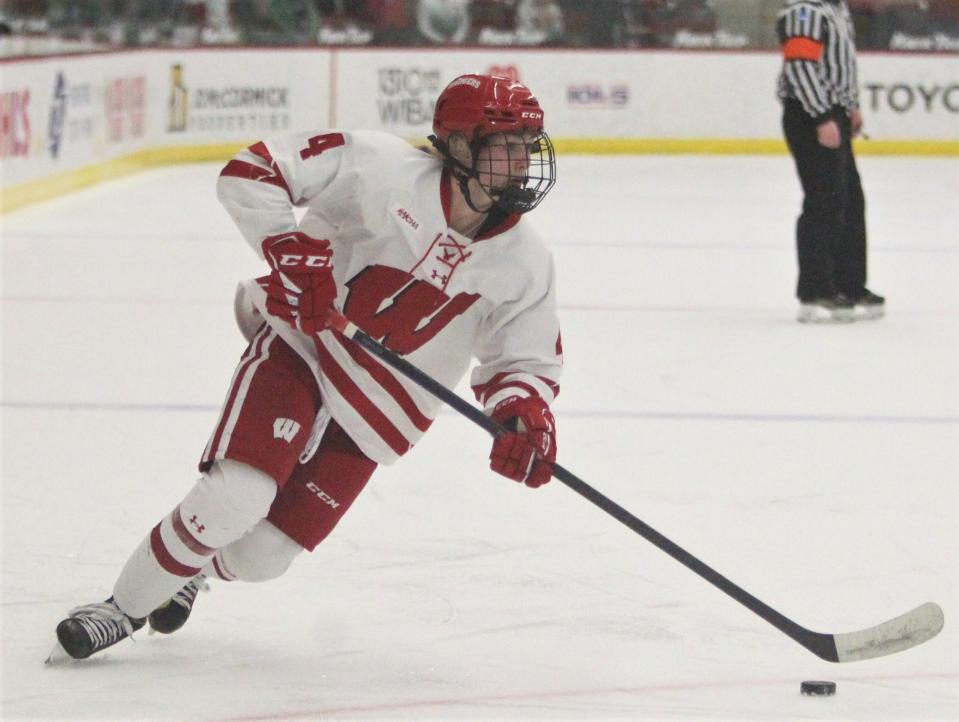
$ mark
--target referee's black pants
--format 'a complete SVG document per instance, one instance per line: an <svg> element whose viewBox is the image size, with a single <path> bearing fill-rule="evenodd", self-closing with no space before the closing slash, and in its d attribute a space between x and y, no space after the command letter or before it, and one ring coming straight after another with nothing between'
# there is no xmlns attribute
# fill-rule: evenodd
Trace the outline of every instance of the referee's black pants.
<svg viewBox="0 0 959 722"><path fill-rule="evenodd" d="M862 295L866 281L866 236L864 196L852 149L851 123L845 112L837 109L836 116L842 140L838 149L828 149L818 142L815 121L804 111L799 100L788 99L784 101L783 126L784 134L795 163L804 193L802 212L798 220L796 233L799 270L797 295L803 302L841 293L854 300Z"/></svg>

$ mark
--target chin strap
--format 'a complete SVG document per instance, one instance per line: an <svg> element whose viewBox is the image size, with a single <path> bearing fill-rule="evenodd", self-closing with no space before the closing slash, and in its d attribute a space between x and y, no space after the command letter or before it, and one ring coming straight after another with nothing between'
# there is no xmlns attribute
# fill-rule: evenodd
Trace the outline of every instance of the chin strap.
<svg viewBox="0 0 959 722"><path fill-rule="evenodd" d="M478 213L488 213L491 208L484 211L475 206L472 200L468 184L470 178L476 176L467 176L457 172L456 169L451 169L454 177L458 183L467 205L474 211Z"/></svg>
<svg viewBox="0 0 959 722"><path fill-rule="evenodd" d="M428 139L441 154L445 164L450 170L458 184L466 202L470 209L478 213L488 213L493 207L483 210L476 207L472 200L468 184L471 179L478 178L478 173L475 168L467 166L456 159L451 155L448 145L434 135L429 135ZM475 158L477 154L479 143L475 142L471 147L471 154ZM491 197L492 203L496 206L496 200Z"/></svg>

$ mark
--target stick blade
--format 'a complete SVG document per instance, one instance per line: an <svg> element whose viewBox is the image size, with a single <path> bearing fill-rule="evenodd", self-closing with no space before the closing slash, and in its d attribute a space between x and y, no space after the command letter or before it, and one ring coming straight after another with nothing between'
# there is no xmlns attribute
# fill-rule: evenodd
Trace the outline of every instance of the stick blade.
<svg viewBox="0 0 959 722"><path fill-rule="evenodd" d="M887 655L908 649L923 643L936 636L943 627L944 623L943 611L936 603L928 602L900 616L870 628L854 632L837 634L834 637L839 662L859 661Z"/></svg>

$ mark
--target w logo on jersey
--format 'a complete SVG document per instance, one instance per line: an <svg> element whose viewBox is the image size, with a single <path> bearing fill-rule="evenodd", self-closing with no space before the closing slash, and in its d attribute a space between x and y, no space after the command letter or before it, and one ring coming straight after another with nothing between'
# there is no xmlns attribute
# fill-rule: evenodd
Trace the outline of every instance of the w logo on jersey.
<svg viewBox="0 0 959 722"><path fill-rule="evenodd" d="M427 343L452 321L467 310L481 297L477 294L460 293L451 298L438 288L428 282L414 278L411 274L392 267L373 265L366 268L347 282L349 294L344 304L344 314L372 337L380 341L390 349L401 354L408 354Z"/></svg>
<svg viewBox="0 0 959 722"><path fill-rule="evenodd" d="M289 443L291 443L301 428L300 424L293 420L285 418L276 418L273 425L273 434L275 439L282 439Z"/></svg>

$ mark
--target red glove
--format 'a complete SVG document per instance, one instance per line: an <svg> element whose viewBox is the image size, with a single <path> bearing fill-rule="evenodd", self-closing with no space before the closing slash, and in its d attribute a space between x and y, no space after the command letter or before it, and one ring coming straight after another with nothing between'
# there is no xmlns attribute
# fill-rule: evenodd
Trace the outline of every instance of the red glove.
<svg viewBox="0 0 959 722"><path fill-rule="evenodd" d="M272 271L270 275L260 280L267 293L267 310L272 314L282 318L295 328L311 336L329 326L331 308L338 292L333 278L332 251L329 241L316 239L298 231L270 236L262 242L263 253Z"/></svg>
<svg viewBox="0 0 959 722"><path fill-rule="evenodd" d="M546 403L539 396L525 397L512 396L498 403L490 417L511 431L494 440L490 458L490 468L500 474L531 487L538 487L550 481L552 474L552 464L556 457L555 420Z"/></svg>

